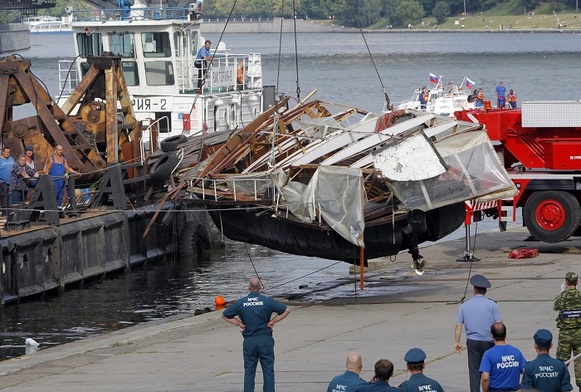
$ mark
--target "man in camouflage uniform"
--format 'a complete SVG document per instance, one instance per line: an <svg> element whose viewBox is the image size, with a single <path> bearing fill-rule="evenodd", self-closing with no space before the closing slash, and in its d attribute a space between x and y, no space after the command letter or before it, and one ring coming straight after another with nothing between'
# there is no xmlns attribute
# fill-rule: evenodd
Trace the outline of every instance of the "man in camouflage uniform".
<svg viewBox="0 0 581 392"><path fill-rule="evenodd" d="M567 272L565 279L565 289L555 299L554 306L554 310L559 312L556 319L559 330L558 344L556 358L562 361L568 361L571 357L571 350L574 356L581 353L581 292L577 290L578 274L571 272ZM574 370L577 386L581 388L581 358L574 361Z"/></svg>

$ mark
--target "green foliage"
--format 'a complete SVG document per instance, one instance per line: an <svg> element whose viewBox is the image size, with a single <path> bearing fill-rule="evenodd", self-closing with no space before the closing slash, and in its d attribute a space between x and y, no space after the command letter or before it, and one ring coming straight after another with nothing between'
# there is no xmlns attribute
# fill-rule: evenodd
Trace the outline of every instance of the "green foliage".
<svg viewBox="0 0 581 392"><path fill-rule="evenodd" d="M378 22L381 18L381 13L382 7L381 0L344 0L343 5L339 13L339 20L342 25L353 27L359 27L366 28Z"/></svg>
<svg viewBox="0 0 581 392"><path fill-rule="evenodd" d="M55 7L41 10L37 13L40 15L48 15L53 16L60 17L65 15L65 7L72 6L74 10L89 10L95 8L94 6L90 5L84 1L80 0L56 0L56 4Z"/></svg>
<svg viewBox="0 0 581 392"><path fill-rule="evenodd" d="M297 16L302 17L307 17L311 19L328 19L334 15L339 15L341 2L337 1L327 0L302 0L300 4L299 11Z"/></svg>
<svg viewBox="0 0 581 392"><path fill-rule="evenodd" d="M403 27L409 25L409 24L414 25L419 24L421 20L425 14L425 11L419 2L415 0L403 0L396 9L394 17L396 26Z"/></svg>
<svg viewBox="0 0 581 392"><path fill-rule="evenodd" d="M439 24L444 23L446 20L450 15L450 9L447 3L443 1L438 1L435 5L432 11L432 16L437 20L435 21Z"/></svg>
<svg viewBox="0 0 581 392"><path fill-rule="evenodd" d="M381 16L387 19L389 23L386 24L392 24L395 22L394 19L395 11L400 2L400 0L382 0L382 7Z"/></svg>

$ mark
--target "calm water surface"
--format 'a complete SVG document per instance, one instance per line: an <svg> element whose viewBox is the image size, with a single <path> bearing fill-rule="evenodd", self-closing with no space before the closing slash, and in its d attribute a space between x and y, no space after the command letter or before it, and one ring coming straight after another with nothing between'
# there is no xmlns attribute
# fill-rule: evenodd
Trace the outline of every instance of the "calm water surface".
<svg viewBox="0 0 581 392"><path fill-rule="evenodd" d="M227 241L225 246L206 253L197 263L190 259L170 260L89 284L84 287L39 301L7 306L0 311L0 360L25 354L24 340L31 336L44 348L144 322L179 314L189 313L213 304L213 298L219 294L230 300L244 294L247 278L259 272L269 295L282 294L303 284L312 286L347 275L348 265L327 260L287 255L260 247ZM482 33L373 33L365 35L379 74L391 101L396 103L410 97L415 88L427 85L429 72L443 75L443 80L459 83L466 75L491 98L500 79L516 91L520 100L578 100L581 96L575 85L581 70L581 35L569 33L524 33L504 34ZM385 100L382 88L361 36L356 33L298 34L298 72L301 98L316 88L318 98L351 105L372 111L380 111ZM278 70L279 36L272 34L226 34L225 41L232 53L262 53L264 85L275 85L280 74L279 91L296 96L296 73L293 34L283 36L282 63ZM32 71L47 87L53 97L58 95L58 59L74 57L70 36L31 36L31 48L18 53L32 60ZM30 115L28 107L15 109L15 117ZM490 222L483 230L496 228L496 223ZM219 36L208 35L215 45ZM455 234L458 239L463 233L463 229Z"/></svg>

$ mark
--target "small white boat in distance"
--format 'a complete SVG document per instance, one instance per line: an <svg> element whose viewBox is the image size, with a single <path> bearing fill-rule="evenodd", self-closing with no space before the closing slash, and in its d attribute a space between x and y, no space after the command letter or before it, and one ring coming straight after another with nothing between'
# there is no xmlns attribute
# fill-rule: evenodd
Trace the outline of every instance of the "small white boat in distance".
<svg viewBox="0 0 581 392"><path fill-rule="evenodd" d="M64 16L60 18L51 16L36 16L23 19L23 23L27 24L29 28L31 34L72 34L71 20L71 16Z"/></svg>
<svg viewBox="0 0 581 392"><path fill-rule="evenodd" d="M440 76L435 87L429 89L426 87L416 89L410 99L402 101L397 107L397 109L418 110L422 110L439 115L454 117L454 112L474 108L474 102L468 102L468 98L471 93L467 88L466 77L459 86L451 82L445 87L443 87ZM427 101L423 104L419 96L427 90Z"/></svg>
<svg viewBox="0 0 581 392"><path fill-rule="evenodd" d="M168 7L150 7L137 3L128 10L108 9L84 11L68 10L73 16L72 24L74 44L77 56L76 60L61 60L59 66L59 77L62 94L69 96L89 67L89 58L108 52L121 58L124 75L136 119L144 122L144 140L146 147L151 140L154 148L162 139L221 131L232 131L247 124L263 111L263 92L261 54L236 54L227 49L224 43L212 42L210 51L214 59L205 71L205 79L202 89L198 87L203 75L195 61L198 51L206 42L202 34L201 7L203 2L199 1L186 8ZM267 105L274 102L274 87L269 89ZM63 96L58 102L65 102Z"/></svg>

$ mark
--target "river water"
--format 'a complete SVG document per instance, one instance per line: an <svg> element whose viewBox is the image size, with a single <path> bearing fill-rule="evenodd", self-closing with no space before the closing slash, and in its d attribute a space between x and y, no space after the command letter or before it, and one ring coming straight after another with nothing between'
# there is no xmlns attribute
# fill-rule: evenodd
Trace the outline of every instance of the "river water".
<svg viewBox="0 0 581 392"><path fill-rule="evenodd" d="M294 56L295 36L289 33L282 37L281 64L279 69L279 36L275 34L225 34L225 42L232 53L262 53L264 85L275 85L279 75L278 91L295 96L298 84L301 98L317 88L316 98L352 105L372 111L380 111L385 101L382 85L393 103L410 98L414 89L428 84L429 72L444 76L442 80L460 83L466 75L490 97L494 97L494 89L501 79L507 88L516 90L519 100L577 100L581 98L578 88L578 76L581 72L581 35L570 33L388 33L368 33L364 38L356 33L297 34L298 60ZM137 269L128 274L119 274L39 301L10 305L0 310L0 360L25 354L24 340L29 337L39 342L41 349L136 324L180 314L188 314L212 305L214 297L219 294L230 300L244 294L248 278L258 273L269 295L280 295L304 285L313 286L348 276L348 266L344 263L284 254L257 246L226 241L225 245L204 254L201 260L169 260ZM32 71L48 88L52 96L58 96L58 59L74 57L71 36L31 36L31 48L18 53L32 60ZM15 108L14 117L29 115L28 108ZM483 225L484 230L492 230L497 224L490 222ZM219 36L208 35L215 46ZM325 293L309 299L315 301L325 297ZM374 57L372 62L367 52L366 44ZM457 238L463 234L463 229L453 235ZM400 259L410 263L408 254Z"/></svg>

